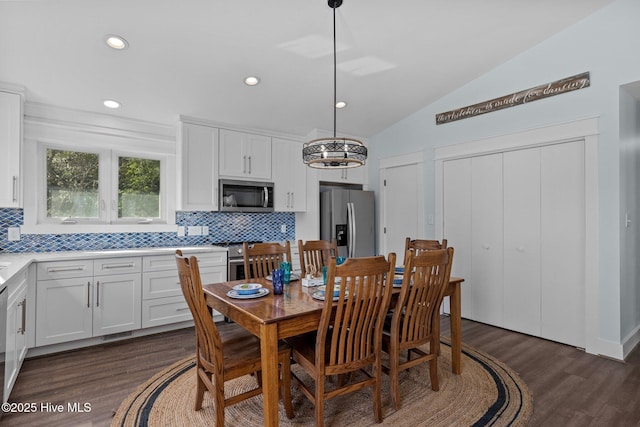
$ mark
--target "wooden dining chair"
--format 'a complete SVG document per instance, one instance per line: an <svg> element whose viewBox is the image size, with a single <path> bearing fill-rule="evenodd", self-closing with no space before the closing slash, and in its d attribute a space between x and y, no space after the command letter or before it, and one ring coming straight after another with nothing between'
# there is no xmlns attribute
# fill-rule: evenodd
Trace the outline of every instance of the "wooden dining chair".
<svg viewBox="0 0 640 427"><path fill-rule="evenodd" d="M285 261L290 262L292 261L290 245L289 241L285 241L284 245L279 242L274 242L256 243L250 246L247 242L243 243L244 266L246 278L264 278L271 274L272 270L279 268L281 262Z"/></svg>
<svg viewBox="0 0 640 427"><path fill-rule="evenodd" d="M393 284L392 280L395 264L395 253L390 253L387 261L383 256L347 259L342 265L337 266L335 257L330 258L327 275L327 283L335 283L338 277L340 292L335 301L330 297L325 298L318 331L294 337L287 340L292 347L294 360L313 379L314 387L308 385L294 372L292 378L303 394L313 402L315 407L315 426L324 425L324 408L325 400L338 397L371 386L375 422L382 422L381 386L381 337L385 314L389 305ZM326 377L337 376L342 380L327 385ZM358 375L346 375L353 373Z"/></svg>
<svg viewBox="0 0 640 427"><path fill-rule="evenodd" d="M443 239L442 241L427 239L412 239L408 236L405 241L405 255L404 264L406 264L406 257L407 251L412 250L415 256L416 255L423 251L434 250L439 249L443 249L447 248L447 239Z"/></svg>
<svg viewBox="0 0 640 427"><path fill-rule="evenodd" d="M395 409L400 409L399 380L399 372L428 361L432 390L439 390L437 370L437 358L439 354L439 323L440 307L449 281L454 248L424 251L417 255L408 250L402 286L390 324L386 324L382 337L382 349L389 354L389 364L382 367L384 371L390 375L390 381L392 401ZM406 359L401 360L401 354L406 350ZM412 358L413 353L418 357ZM423 346L429 344L428 349Z"/></svg>
<svg viewBox="0 0 640 427"><path fill-rule="evenodd" d="M330 257L337 257L338 253L337 242L335 238L331 241L323 240L312 240L305 242L298 240L298 244L302 277L305 277L309 272L308 267L312 266L316 274L322 271L322 267L328 265Z"/></svg>
<svg viewBox="0 0 640 427"><path fill-rule="evenodd" d="M224 426L224 408L262 393L261 378L261 362L260 339L236 324L225 325L225 329L218 329L208 309L202 287L197 257L183 257L181 250L176 250L176 260L181 288L194 319L196 335L196 393L194 410L201 410L205 390L209 391L213 398L217 426ZM291 419L294 415L291 398L290 356L292 350L286 344L280 343L279 351L280 379L280 391L287 417ZM257 384L256 388L226 398L224 382L250 374L256 374Z"/></svg>

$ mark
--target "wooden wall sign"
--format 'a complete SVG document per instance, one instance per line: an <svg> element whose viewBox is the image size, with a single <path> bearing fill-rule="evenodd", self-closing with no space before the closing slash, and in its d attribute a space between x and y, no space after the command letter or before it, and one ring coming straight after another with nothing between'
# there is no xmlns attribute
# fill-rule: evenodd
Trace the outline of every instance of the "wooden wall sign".
<svg viewBox="0 0 640 427"><path fill-rule="evenodd" d="M588 71L574 76L521 91L476 104L445 112L436 115L436 125L443 124L515 106L557 95L585 88L590 86L590 75Z"/></svg>

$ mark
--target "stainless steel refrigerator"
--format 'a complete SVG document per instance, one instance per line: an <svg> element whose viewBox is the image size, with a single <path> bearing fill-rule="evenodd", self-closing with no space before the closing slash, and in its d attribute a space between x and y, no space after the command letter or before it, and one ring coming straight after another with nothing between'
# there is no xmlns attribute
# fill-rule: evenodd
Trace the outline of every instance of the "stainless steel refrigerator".
<svg viewBox="0 0 640 427"><path fill-rule="evenodd" d="M375 237L374 192L370 191L343 189L332 189L320 193L320 239L327 240L337 239L338 248L338 256L347 257L362 257L375 255Z"/></svg>

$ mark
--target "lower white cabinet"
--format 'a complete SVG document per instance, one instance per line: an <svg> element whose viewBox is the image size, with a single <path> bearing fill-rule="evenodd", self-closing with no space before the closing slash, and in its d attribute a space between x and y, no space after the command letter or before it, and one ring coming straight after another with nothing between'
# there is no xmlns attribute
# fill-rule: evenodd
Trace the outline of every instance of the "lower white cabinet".
<svg viewBox="0 0 640 427"><path fill-rule="evenodd" d="M7 283L8 294L7 317L7 329L5 359L5 382L3 385L4 401L5 403L8 399L22 364L27 352L27 273L26 271L19 274Z"/></svg>
<svg viewBox="0 0 640 427"><path fill-rule="evenodd" d="M129 257L94 260L59 261L39 263L37 267L36 338L36 346L40 346L134 330L141 328L141 257Z"/></svg>
<svg viewBox="0 0 640 427"><path fill-rule="evenodd" d="M174 255L143 256L142 327L144 328L191 320L192 316L181 290L175 257ZM227 252L207 252L205 253L185 253L184 256L196 256L203 284L227 281Z"/></svg>

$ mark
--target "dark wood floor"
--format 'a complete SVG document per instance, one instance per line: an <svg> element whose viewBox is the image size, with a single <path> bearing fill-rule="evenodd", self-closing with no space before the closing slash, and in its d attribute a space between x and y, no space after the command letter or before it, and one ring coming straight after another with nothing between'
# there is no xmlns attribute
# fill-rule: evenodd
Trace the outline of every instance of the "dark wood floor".
<svg viewBox="0 0 640 427"><path fill-rule="evenodd" d="M635 426L640 424L640 350L634 351L624 363L586 354L574 348L470 321L463 320L463 342L484 351L509 365L524 379L533 395L535 411L529 426ZM193 330L185 329L177 331L64 353L26 360L9 402L35 403L39 410L32 414L7 414L0 422L1 426L108 426L112 416L122 400L140 384L164 367L194 352ZM40 411L41 405L46 403L67 405L74 402L91 404L91 412L81 413L49 413ZM443 318L442 325L443 334L448 334L449 318Z"/></svg>

